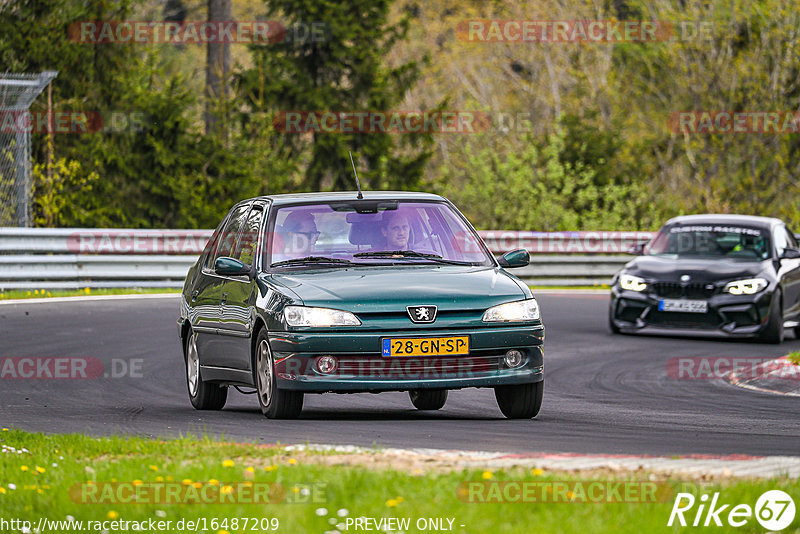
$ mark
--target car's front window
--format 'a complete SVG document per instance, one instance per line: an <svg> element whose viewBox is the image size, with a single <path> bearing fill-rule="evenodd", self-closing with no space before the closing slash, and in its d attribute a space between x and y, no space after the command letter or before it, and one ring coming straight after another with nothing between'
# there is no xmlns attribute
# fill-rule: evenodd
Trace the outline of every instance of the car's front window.
<svg viewBox="0 0 800 534"><path fill-rule="evenodd" d="M675 225L662 228L647 248L646 253L652 255L662 255L680 257L700 257L763 260L769 258L771 249L768 230L742 226L707 224L708 225Z"/></svg>
<svg viewBox="0 0 800 534"><path fill-rule="evenodd" d="M362 201L334 202L280 207L271 218L265 264L277 268L306 264L327 265L362 265L438 263L473 265L494 265L491 257L475 232L446 202L376 201Z"/></svg>

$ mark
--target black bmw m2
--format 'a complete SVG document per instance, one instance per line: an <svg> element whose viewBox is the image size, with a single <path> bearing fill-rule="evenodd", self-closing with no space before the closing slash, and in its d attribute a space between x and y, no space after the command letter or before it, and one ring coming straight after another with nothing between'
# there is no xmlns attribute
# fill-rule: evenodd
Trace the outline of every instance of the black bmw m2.
<svg viewBox="0 0 800 534"><path fill-rule="evenodd" d="M800 335L800 250L795 237L781 220L764 217L733 215L693 215L677 217L666 222L650 243L637 248L638 257L628 263L613 279L609 318L609 326L613 333L629 333L646 329L658 328L702 330L730 336L756 337L765 342L780 343L784 337L784 326L791 327Z"/></svg>

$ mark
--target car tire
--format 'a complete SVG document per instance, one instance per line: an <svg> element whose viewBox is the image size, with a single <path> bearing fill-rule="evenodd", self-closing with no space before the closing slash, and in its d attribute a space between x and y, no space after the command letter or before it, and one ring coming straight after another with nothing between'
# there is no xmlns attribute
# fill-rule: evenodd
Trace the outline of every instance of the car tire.
<svg viewBox="0 0 800 534"><path fill-rule="evenodd" d="M509 419L529 419L535 417L539 412L541 407L543 396L543 387L544 381L540 382L516 385L502 386L495 387L495 395L498 406L505 417Z"/></svg>
<svg viewBox="0 0 800 534"><path fill-rule="evenodd" d="M608 319L609 329L612 334L619 334L621 333L620 329L616 325L613 320L613 304L609 306L609 310Z"/></svg>
<svg viewBox="0 0 800 534"><path fill-rule="evenodd" d="M412 403L418 410L428 411L431 410L439 410L445 405L448 395L448 390L444 389L432 389L430 390L412 390L408 392Z"/></svg>
<svg viewBox="0 0 800 534"><path fill-rule="evenodd" d="M776 291L771 303L768 321L764 329L759 336L760 341L772 344L779 344L783 342L784 338L783 315L782 296L780 291Z"/></svg>
<svg viewBox="0 0 800 534"><path fill-rule="evenodd" d="M199 356L196 345L195 334L190 331L185 343L184 351L186 370L187 386L190 399L192 406L198 410L221 410L226 403L228 391L227 387L208 382L202 380L200 371Z"/></svg>
<svg viewBox="0 0 800 534"><path fill-rule="evenodd" d="M269 419L293 419L298 417L302 411L304 394L297 391L285 390L277 388L277 378L275 374L274 362L269 344L266 329L261 329L256 339L253 357L254 380L259 404L262 412Z"/></svg>

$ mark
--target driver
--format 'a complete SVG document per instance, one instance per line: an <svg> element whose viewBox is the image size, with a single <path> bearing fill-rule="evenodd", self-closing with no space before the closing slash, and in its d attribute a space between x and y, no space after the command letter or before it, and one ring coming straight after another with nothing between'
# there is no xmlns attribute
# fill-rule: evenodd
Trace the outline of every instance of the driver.
<svg viewBox="0 0 800 534"><path fill-rule="evenodd" d="M410 224L407 216L401 212L395 211L383 217L381 232L386 242L386 250L393 251L402 251L409 250Z"/></svg>

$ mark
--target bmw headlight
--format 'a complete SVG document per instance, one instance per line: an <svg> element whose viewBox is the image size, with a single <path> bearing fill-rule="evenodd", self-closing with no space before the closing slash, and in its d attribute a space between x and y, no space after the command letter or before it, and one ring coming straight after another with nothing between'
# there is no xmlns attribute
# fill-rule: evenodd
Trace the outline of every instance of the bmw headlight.
<svg viewBox="0 0 800 534"><path fill-rule="evenodd" d="M512 302L492 307L485 311L482 318L483 322L499 322L530 321L537 320L541 317L537 301L533 298L524 300Z"/></svg>
<svg viewBox="0 0 800 534"><path fill-rule="evenodd" d="M619 284L622 289L634 291L639 292L644 291L647 287L646 281L642 278L628 274L621 274L619 278Z"/></svg>
<svg viewBox="0 0 800 534"><path fill-rule="evenodd" d="M357 326L361 325L360 320L353 314L346 311L324 308L289 305L284 308L284 319L287 325L293 327L320 327L343 326Z"/></svg>
<svg viewBox="0 0 800 534"><path fill-rule="evenodd" d="M751 295L760 292L768 286L767 280L760 278L753 278L751 279L746 279L734 281L726 284L723 291L734 295L744 295L742 294Z"/></svg>

